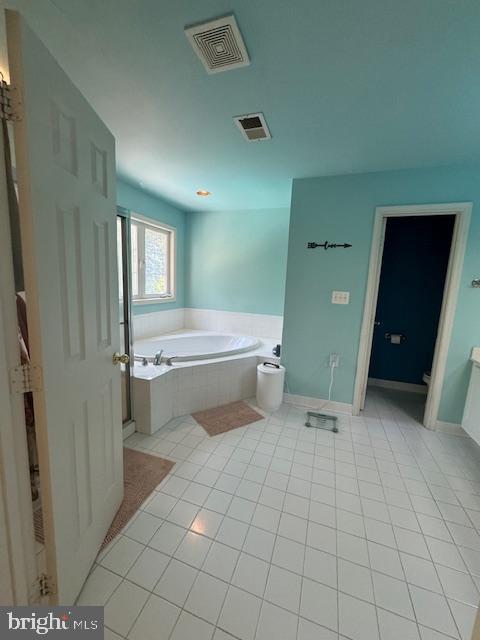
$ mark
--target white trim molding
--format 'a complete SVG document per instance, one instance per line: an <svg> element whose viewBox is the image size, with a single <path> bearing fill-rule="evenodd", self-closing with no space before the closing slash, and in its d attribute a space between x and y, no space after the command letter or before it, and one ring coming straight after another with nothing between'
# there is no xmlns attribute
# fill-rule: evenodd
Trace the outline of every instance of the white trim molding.
<svg viewBox="0 0 480 640"><path fill-rule="evenodd" d="M352 415L352 405L348 403L338 402L312 397L287 393L284 393L284 402L287 404L303 407L307 409L322 410L326 410L347 415Z"/></svg>
<svg viewBox="0 0 480 640"><path fill-rule="evenodd" d="M441 421L437 420L435 427L435 430L439 432L448 434L453 435L465 437L469 437L462 427L461 424L449 422Z"/></svg>
<svg viewBox="0 0 480 640"><path fill-rule="evenodd" d="M372 344L374 323L375 317L387 219L394 217L452 215L456 216L449 261L445 284L431 375L423 423L428 429L436 429L438 424L438 414L445 373L446 364L452 331L470 221L472 206L471 202L438 204L376 207L372 239L368 277L358 355L353 404L353 415L358 415L364 406Z"/></svg>
<svg viewBox="0 0 480 640"><path fill-rule="evenodd" d="M428 387L426 385L402 382L382 379L372 378L368 378L368 385L378 387L396 390L412 392L426 395L428 391Z"/></svg>

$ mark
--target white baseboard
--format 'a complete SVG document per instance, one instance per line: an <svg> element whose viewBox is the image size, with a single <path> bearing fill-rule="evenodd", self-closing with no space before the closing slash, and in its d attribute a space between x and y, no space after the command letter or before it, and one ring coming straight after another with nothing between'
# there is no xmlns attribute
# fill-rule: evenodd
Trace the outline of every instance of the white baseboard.
<svg viewBox="0 0 480 640"><path fill-rule="evenodd" d="M131 420L128 424L124 426L122 430L123 436L123 440L124 440L134 433L136 430L136 424L134 420Z"/></svg>
<svg viewBox="0 0 480 640"><path fill-rule="evenodd" d="M337 413L352 415L352 404L339 402L293 394L285 393L284 396L284 403L304 407L308 409L321 410L328 410Z"/></svg>
<svg viewBox="0 0 480 640"><path fill-rule="evenodd" d="M449 434L454 435L468 437L468 435L462 428L461 424L443 421L436 421L435 431Z"/></svg>
<svg viewBox="0 0 480 640"><path fill-rule="evenodd" d="M408 383L398 381L394 381L372 378L368 378L368 385L373 386L397 390L407 391L426 395L428 391L427 385Z"/></svg>

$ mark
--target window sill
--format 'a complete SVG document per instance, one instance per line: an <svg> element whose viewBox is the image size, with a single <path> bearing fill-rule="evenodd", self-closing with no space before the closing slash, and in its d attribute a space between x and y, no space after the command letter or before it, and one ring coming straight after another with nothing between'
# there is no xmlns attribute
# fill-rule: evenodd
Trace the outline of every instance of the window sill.
<svg viewBox="0 0 480 640"><path fill-rule="evenodd" d="M176 302L176 296L169 296L167 297L149 298L133 299L131 304L136 305L158 304Z"/></svg>

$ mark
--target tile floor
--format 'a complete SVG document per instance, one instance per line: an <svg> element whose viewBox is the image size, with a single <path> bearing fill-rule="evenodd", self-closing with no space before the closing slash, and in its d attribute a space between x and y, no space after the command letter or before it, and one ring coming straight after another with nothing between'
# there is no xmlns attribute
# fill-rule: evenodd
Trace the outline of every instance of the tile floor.
<svg viewBox="0 0 480 640"><path fill-rule="evenodd" d="M105 604L106 639L153 640L295 640L447 640L451 638L469 640L480 594L480 450L469 438L430 432L418 425L422 396L371 389L362 418L340 417L338 434L303 427L304 410L286 405L263 421L211 438L188 416L176 419L153 436L134 434L126 443L178 461L170 475L164 480L120 536L100 555L79 599L80 604Z"/></svg>

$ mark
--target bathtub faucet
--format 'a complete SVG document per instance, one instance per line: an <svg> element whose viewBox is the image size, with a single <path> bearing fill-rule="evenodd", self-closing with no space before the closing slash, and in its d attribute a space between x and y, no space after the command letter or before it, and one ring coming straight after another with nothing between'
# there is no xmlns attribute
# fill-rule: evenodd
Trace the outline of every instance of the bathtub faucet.
<svg viewBox="0 0 480 640"><path fill-rule="evenodd" d="M157 366L159 366L161 363L162 358L163 350L159 350L161 351L156 352L153 359L153 364Z"/></svg>
<svg viewBox="0 0 480 640"><path fill-rule="evenodd" d="M167 366L172 366L174 360L178 359L178 356L173 356L168 358L167 357L166 362Z"/></svg>

